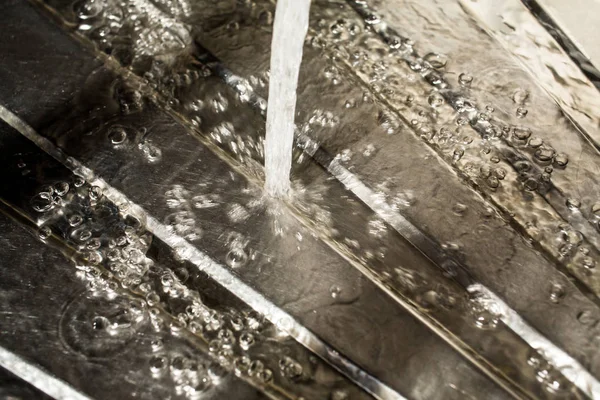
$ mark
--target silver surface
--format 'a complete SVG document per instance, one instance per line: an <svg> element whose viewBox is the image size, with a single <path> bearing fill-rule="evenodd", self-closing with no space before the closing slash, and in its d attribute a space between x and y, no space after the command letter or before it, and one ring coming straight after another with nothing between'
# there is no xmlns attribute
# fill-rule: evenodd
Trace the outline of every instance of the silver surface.
<svg viewBox="0 0 600 400"><path fill-rule="evenodd" d="M499 321L486 331L477 326L466 284L482 282L535 329L576 359L594 376L598 370L596 346L597 275L579 267L583 254L558 254L570 229L581 229L584 237L574 248L586 246L595 260L598 240L591 207L594 203L597 152L568 122L562 121L563 137L543 123L547 139L570 156L567 169L557 168L549 191L525 192L516 169L532 155L524 146L506 139L480 142L483 128L475 123L460 129L465 143L445 145L425 137L464 114L454 100L467 95L480 105L493 99L497 118L511 120L504 96L512 89L478 77L468 93L452 83L441 91L447 103L432 110L426 103L432 92L432 75L407 68L412 58L387 53L388 26L418 39L417 46L447 52L449 63L439 75L456 80L457 71L472 69L483 75L520 77L535 102L528 105L528 123L541 123L536 114L555 106L518 66L481 68L477 50L495 45L456 3L419 5L406 2L371 3L372 8L385 14L372 31L364 21L371 17L352 2L315 2L310 44L318 37L325 46L307 46L299 99L299 129L321 147L297 153L294 173L295 199L287 206L273 204L261 195L261 136L264 123L260 102L252 105L214 68L217 63L249 82L259 82L252 90L264 96L260 80L268 59L269 28L259 24L273 4L259 1L250 9L225 2L183 19L195 29L197 46L170 65L167 75L141 81L146 63L135 64L128 70L100 54L89 44L64 33L72 28L20 2L10 1L2 5L8 31L16 32L0 44L5 67L0 72L0 102L65 153L59 157L72 169L82 165L106 183L106 197L114 202L121 192L132 201L131 208L157 237L152 241L169 256L157 261L169 265L178 257L177 241L186 240L179 252L207 255L221 265L231 265L231 237L241 238L247 264L232 267L233 279L220 281L231 290L213 297L217 303L234 301L232 294L255 306L274 305L297 321L296 339L318 353L304 329L407 398L555 398L537 368L528 364L535 350ZM84 383L69 371L91 367L94 361L84 357L75 365L56 353L63 345L53 336L29 340L20 348L12 335L4 346L41 364L78 389L99 398L99 388L115 388L125 397L148 384L147 396L176 391L174 386L148 376L149 347L139 347L136 360L113 357L105 365L118 366L125 376L140 371L125 384L111 377L120 375L109 368L98 372L100 378ZM7 163L2 198L15 218L26 214L31 222L54 227L61 215L42 216L32 212L30 201L37 187L56 180L42 151L6 132L2 143L13 164L25 153L34 172L23 183ZM264 386L251 377L232 378L217 386L231 398L254 396L332 398L338 384L354 396L365 395L325 365L321 366L330 378L299 385L276 376L273 384ZM487 145L507 174L498 189L473 173L483 160L478 152ZM341 166L374 197L363 204L356 185L345 187L321 169ZM188 86L169 87L169 78L205 68L214 72ZM332 33L331 24L341 20L364 27L355 39ZM30 346L34 341L57 345L48 359L60 361L49 367ZM214 359L207 347L192 339L191 344L173 343L174 352L186 346L200 359ZM352 65L352 48L386 56L370 58L366 66ZM581 215L558 205L577 191L582 199ZM127 137L122 146L110 144L110 131L116 126L126 127ZM6 294L20 290L30 277L25 270L4 288ZM583 397L552 370L560 384L560 396ZM72 16L69 2L51 1L68 22ZM318 116L330 109L338 123L320 125ZM213 195L217 206L195 207L196 199ZM378 60L397 81L377 77ZM197 112L188 106L197 98L212 106ZM453 20L455 32L444 36L444 18ZM228 122L236 133L236 141L221 135ZM292 340L285 346L300 354L310 354ZM556 239L557 224L567 221L571 226ZM498 66L511 60L496 46ZM23 310L34 312L46 313L34 304L22 304ZM64 252L72 240L56 233ZM196 268L206 266L204 256L192 260ZM215 61L202 53L204 45L218 57ZM46 246L36 242L31 253L42 253ZM231 19L240 18L238 30L229 30ZM387 204L387 214L376 216L380 204ZM10 253L15 265L30 264ZM18 315L4 326L19 327ZM51 285L69 281L65 272ZM412 105L406 106L406 93L415 96ZM6 248L23 241L18 234ZM544 169L533 162L532 175ZM165 312L175 318L176 312L165 305ZM374 235L369 227L385 226ZM346 107L349 98L361 105ZM455 160L457 147L465 153ZM276 363L277 357L266 357L266 362ZM469 37L469 51L461 44ZM579 149L587 158L572 155ZM364 376L350 377L359 384ZM244 297L244 284L252 290ZM114 55L123 64L122 52ZM183 215L187 225L177 223Z"/></svg>

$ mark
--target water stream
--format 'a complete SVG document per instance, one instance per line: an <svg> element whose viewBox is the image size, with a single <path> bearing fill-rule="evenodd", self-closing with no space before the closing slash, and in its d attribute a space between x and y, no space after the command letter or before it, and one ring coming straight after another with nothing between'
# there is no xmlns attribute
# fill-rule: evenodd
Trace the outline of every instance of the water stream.
<svg viewBox="0 0 600 400"><path fill-rule="evenodd" d="M268 193L275 197L282 197L287 193L290 187L289 178L292 160L292 151L294 132L294 120L296 104L296 92L304 42L308 27L310 0L278 0L274 25L270 66L269 106L267 113L265 148L265 164L266 182L265 187Z"/></svg>

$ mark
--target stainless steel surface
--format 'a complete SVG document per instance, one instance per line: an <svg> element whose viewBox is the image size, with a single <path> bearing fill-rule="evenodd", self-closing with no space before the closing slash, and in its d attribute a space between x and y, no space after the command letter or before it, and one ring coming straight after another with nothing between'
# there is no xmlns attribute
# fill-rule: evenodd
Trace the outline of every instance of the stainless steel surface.
<svg viewBox="0 0 600 400"><path fill-rule="evenodd" d="M127 9L113 1L47 1L58 15L40 5L11 0L0 5L7 35L1 43L0 103L31 131L1 125L4 154L2 200L13 220L4 218L2 259L20 268L3 270L4 311L2 345L92 397L302 398L361 398L367 395L357 384L382 399L399 394L409 399L594 397L597 372L598 277L587 261L597 261L598 233L594 210L597 189L596 124L575 127L561 117L560 110L499 44L482 32L474 14L454 2L314 2L299 92L299 150L295 155L293 199L286 206L264 198L260 190L267 61L272 2L131 2ZM186 310L187 300L204 305L202 310L229 325L235 316L259 309L274 325L265 321L250 351L222 344L229 332L210 329L210 317L199 328ZM129 224L142 259L128 276L111 259L111 244ZM563 349L591 374L576 387L542 358L556 346ZM124 308L125 303L147 308L112 337L98 318ZM33 210L46 185L69 181L70 193L42 214ZM272 372L224 373L235 368L234 358L245 354L264 363ZM539 162L532 138L535 134L569 156ZM503 312L468 292L479 283L503 299ZM508 321L518 313L545 345L536 353L532 340ZM76 172L89 174L89 182L77 189L70 171L25 138L24 134ZM92 238L66 223L76 209L88 218ZM82 5L104 5L96 15L75 17ZM48 227L54 235L39 242L19 226L29 226L44 238ZM95 265L95 238L100 239L101 263ZM551 184L540 175L553 162ZM155 338L161 338L165 347L153 354ZM466 71L474 76L472 83L457 79ZM142 21L132 37L133 14ZM36 294L16 303L28 288ZM152 31L171 35L157 42ZM305 379L292 374L300 363ZM98 34L112 20L112 32ZM320 341L340 353L329 353ZM337 365L350 379L332 369Z"/></svg>

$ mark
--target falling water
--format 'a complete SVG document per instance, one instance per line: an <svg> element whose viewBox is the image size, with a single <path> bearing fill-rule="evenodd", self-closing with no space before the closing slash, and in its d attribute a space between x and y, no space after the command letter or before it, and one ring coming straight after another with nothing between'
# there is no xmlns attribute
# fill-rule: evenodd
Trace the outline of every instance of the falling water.
<svg viewBox="0 0 600 400"><path fill-rule="evenodd" d="M291 168L297 81L302 57L303 44L308 27L310 0L278 0L276 8L272 44L270 76L269 101L267 116L265 151L266 191L274 197L284 197L290 188L289 176Z"/></svg>

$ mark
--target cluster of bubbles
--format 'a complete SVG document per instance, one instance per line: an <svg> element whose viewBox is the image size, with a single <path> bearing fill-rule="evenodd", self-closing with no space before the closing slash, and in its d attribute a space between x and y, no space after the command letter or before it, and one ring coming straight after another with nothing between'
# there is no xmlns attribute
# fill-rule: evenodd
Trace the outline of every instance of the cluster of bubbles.
<svg viewBox="0 0 600 400"><path fill-rule="evenodd" d="M129 206L126 200L116 205L105 197L101 187L88 184L83 178L76 176L69 180L43 186L32 199L31 206L44 222L37 231L40 239L46 242L53 234L77 251L73 258L78 276L86 282L88 289L68 304L61 320L61 337L69 348L88 357L107 358L119 353L136 337L136 333L147 325L156 332L148 360L148 372L156 379L170 378L178 394L193 399L220 383L231 372L260 386L268 386L275 380L291 385L314 383L313 370L321 368L320 362L291 339L286 332L265 320L259 313L244 307L209 306L200 296L200 290L207 278L191 270L188 264L181 260L172 269L147 256L153 239L136 218L129 215ZM206 344L210 361L202 360L195 356L168 349L163 342L189 334L199 338ZM220 203L219 198L206 199L193 196L180 186L174 186L166 195L169 208L213 207L212 201ZM242 266L251 254L247 247L248 241L241 235L232 233L226 241L231 250L227 256L228 264L234 268ZM338 394L345 390L331 389L326 382L319 390Z"/></svg>
<svg viewBox="0 0 600 400"><path fill-rule="evenodd" d="M544 194L553 187L552 176L558 170L565 170L569 162L568 155L556 150L526 126L506 124L494 117L495 107L489 105L481 110L469 96L469 89L475 78L467 72L460 73L455 84L446 80L444 72L450 61L447 56L439 52L431 52L419 57L412 39L398 36L387 28L379 15L369 14L360 19L342 14L335 17L319 8L320 18L313 18L307 44L318 49L327 48L331 53L332 63L322 71L335 87L344 79L340 66L347 63L371 88L360 99L347 99L347 107L352 108L361 102L373 102L371 92L383 97L408 118L417 134L444 155L449 162L472 177L475 183L493 193L508 185L517 187L524 191ZM200 79L211 75L210 69L204 66L174 68L162 51L134 50L134 54L150 57L138 73L173 105L185 114L191 123L206 132L211 140L244 163L255 167L263 158L261 132L240 133L228 117L234 102L251 102L254 91L265 87L269 77L265 74L236 79L234 97L220 90L207 92L202 99L186 97L186 91ZM157 23L170 28L189 18L195 6L183 0L153 2L133 1L128 4L107 0L78 1L73 8L83 31L88 33L111 25L122 38L132 34L123 25L131 14L145 27ZM245 16L228 22L228 29L237 31L241 20L248 25L271 25L273 8L268 2L250 1L236 4L232 2L217 6L210 4L217 14ZM309 134L314 127L336 127L341 119L334 112L317 109L309 117L301 132ZM515 115L526 121L529 92L520 88L512 96L515 106ZM394 114L380 110L377 120L388 134L396 133L402 124ZM425 102L421 101L422 96L404 85L404 80L419 78L433 87ZM435 126L437 117L443 107L457 111L454 123ZM148 143L141 143L140 148L150 162L160 158L160 150ZM126 111L140 102L133 93L124 93ZM348 164L352 163L353 150L347 149L338 154L339 159ZM567 209L579 211L581 200L569 197L566 201ZM173 46L171 54L179 57L187 55L186 46ZM102 48L104 36L90 35L91 39ZM505 155L516 149L521 156L515 160ZM406 74L401 65L406 65L415 75ZM472 128L480 137L474 137L467 131ZM373 150L365 150L365 155L373 154ZM114 138L118 144L121 139L117 134Z"/></svg>
<svg viewBox="0 0 600 400"><path fill-rule="evenodd" d="M547 361L544 357L537 352L533 352L528 359L527 362L533 370L538 381L542 383L545 390L551 394L561 397L565 397L573 394L574 388L573 384L564 377L560 370Z"/></svg>
<svg viewBox="0 0 600 400"><path fill-rule="evenodd" d="M167 58L176 55L190 45L192 41L190 29L187 25L175 17L185 17L189 12L189 5L186 0L164 2L155 2L140 0L123 1L119 0L78 0L73 4L72 17L78 25L78 30L94 41L105 52L114 56L126 65L133 65L144 62L146 58L160 56Z"/></svg>
<svg viewBox="0 0 600 400"><path fill-rule="evenodd" d="M362 22L355 14L318 9L319 18L313 19L307 40L308 46L322 50L332 61L324 70L325 76L332 81L333 86L339 85L344 76L340 71L350 68L368 86L373 94L387 103L393 111L400 113L418 135L458 170L466 174L478 189L486 191L496 201L502 202L507 198L514 199L520 191L525 202L543 199L551 191L556 192L554 176L569 168L569 155L552 146L544 136L544 132L527 124L529 113L527 106L530 94L526 89L517 89L512 96L515 118L504 118L505 110L498 114L494 105L477 106L470 88L478 78L467 72L460 73L457 78L450 79L445 67L452 63L444 53L430 52L420 57L411 38L398 37L377 14L362 15ZM567 212L561 211L530 226L527 221L538 218L536 206L511 202L511 214L521 223L530 227L526 230L538 241L578 276L587 281L585 275L593 274L597 253L582 235L593 234L593 230L579 232L583 240L557 244L554 239L556 227L562 230L563 219L586 217L593 228L600 226L593 204L589 209L582 204L582 200L559 187ZM403 128L403 124L395 113L384 110L378 112L377 121L386 133L392 134ZM353 149L345 149L336 156L351 168L355 162ZM358 97L346 100L347 108L352 108L366 99ZM429 85L430 91L424 95L421 84L416 88L409 84L421 80ZM583 253L568 250L582 245ZM365 2L353 2L359 8L365 8Z"/></svg>

